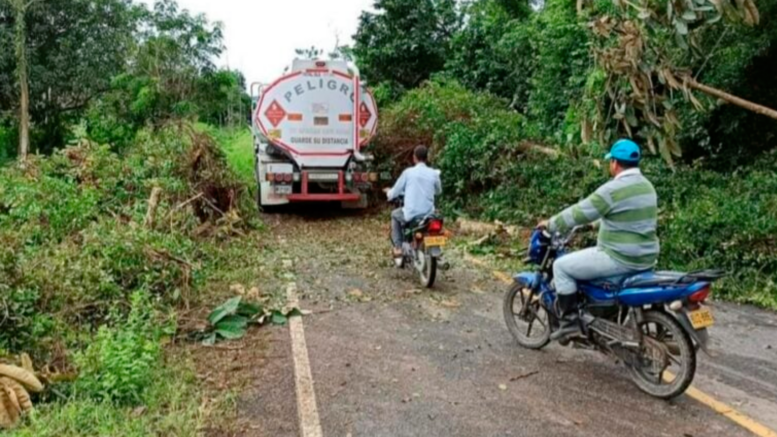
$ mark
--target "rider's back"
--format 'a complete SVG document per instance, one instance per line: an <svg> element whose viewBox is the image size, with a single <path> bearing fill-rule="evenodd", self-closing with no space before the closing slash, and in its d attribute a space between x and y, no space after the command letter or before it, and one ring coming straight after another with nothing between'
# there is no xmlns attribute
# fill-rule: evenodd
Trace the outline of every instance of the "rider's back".
<svg viewBox="0 0 777 437"><path fill-rule="evenodd" d="M606 204L606 212L602 216L598 239L598 246L614 259L636 269L647 269L654 266L660 251L660 246L657 234L657 196L654 186L637 168L625 171L598 189L595 194ZM598 204L597 208L605 208L604 204Z"/></svg>
<svg viewBox="0 0 777 437"><path fill-rule="evenodd" d="M435 196L441 192L441 186L439 172L421 163L404 171L397 185L402 188L404 195L404 205L403 212L407 221L427 215L434 212L435 204Z"/></svg>

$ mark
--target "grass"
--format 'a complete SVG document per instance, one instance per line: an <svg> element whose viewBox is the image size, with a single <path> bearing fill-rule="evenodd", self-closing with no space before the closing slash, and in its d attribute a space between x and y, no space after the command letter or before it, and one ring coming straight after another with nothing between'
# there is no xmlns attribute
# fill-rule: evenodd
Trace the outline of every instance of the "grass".
<svg viewBox="0 0 777 437"><path fill-rule="evenodd" d="M5 435L12 437L71 437L94 436L130 437L144 437L156 435L172 435L180 437L197 436L202 425L203 418L199 408L201 398L194 374L192 364L188 362L180 363L178 357L172 357L176 363L170 362L155 373L153 387L146 400L145 406L140 408L120 407L108 402L76 399L42 405L17 428Z"/></svg>
<svg viewBox="0 0 777 437"><path fill-rule="evenodd" d="M204 125L198 125L198 128L209 133L217 140L225 154L230 168L250 187L254 186L255 176L254 167L255 163L253 135L248 127L228 129L219 129Z"/></svg>

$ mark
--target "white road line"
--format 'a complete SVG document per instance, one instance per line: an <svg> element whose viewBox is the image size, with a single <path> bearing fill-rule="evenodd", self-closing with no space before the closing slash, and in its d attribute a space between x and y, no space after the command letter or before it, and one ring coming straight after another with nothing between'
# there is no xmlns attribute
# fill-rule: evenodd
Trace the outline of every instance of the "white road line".
<svg viewBox="0 0 777 437"><path fill-rule="evenodd" d="M294 317L289 320L289 325L291 337L296 387L297 405L301 437L323 437L317 406L313 381L304 332L302 317ZM287 288L287 299L290 306L298 307L296 283L290 283Z"/></svg>

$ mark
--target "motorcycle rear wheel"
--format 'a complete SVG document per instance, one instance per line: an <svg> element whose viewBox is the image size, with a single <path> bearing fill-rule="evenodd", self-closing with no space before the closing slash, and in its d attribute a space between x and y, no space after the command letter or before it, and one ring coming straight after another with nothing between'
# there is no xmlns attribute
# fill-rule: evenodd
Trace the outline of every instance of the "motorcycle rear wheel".
<svg viewBox="0 0 777 437"><path fill-rule="evenodd" d="M651 339L643 341L651 341L663 349L668 366L657 372L652 372L650 368L655 362L651 357L645 357L645 353L650 352L644 346L641 351L643 355L637 360L642 364L631 365L629 369L631 377L640 390L654 397L662 399L670 399L678 396L685 392L693 380L696 369L696 351L689 335L675 319L669 315L658 311L649 311L644 313L644 320L640 327L644 336Z"/></svg>
<svg viewBox="0 0 777 437"><path fill-rule="evenodd" d="M423 257L423 264L421 268L417 268L421 285L426 288L432 288L435 282L437 273L437 258L426 252L425 248L421 247L416 252L416 257Z"/></svg>
<svg viewBox="0 0 777 437"><path fill-rule="evenodd" d="M549 314L537 297L523 291L528 289L525 283L514 282L510 290L506 293L503 304L503 312L506 324L510 332L518 344L525 348L537 350L544 348L550 341L551 329ZM535 327L544 328L542 332L534 331ZM527 311L526 316L521 316L525 308ZM533 337L531 333L540 334Z"/></svg>

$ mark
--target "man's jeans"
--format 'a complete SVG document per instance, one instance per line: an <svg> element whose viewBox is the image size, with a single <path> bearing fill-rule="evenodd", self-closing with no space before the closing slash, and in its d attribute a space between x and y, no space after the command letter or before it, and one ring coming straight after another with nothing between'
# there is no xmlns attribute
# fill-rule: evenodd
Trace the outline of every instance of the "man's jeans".
<svg viewBox="0 0 777 437"><path fill-rule="evenodd" d="M394 248L401 248L403 243L403 229L406 223L403 210L402 208L398 208L393 211L391 215L392 227L392 241Z"/></svg>
<svg viewBox="0 0 777 437"><path fill-rule="evenodd" d="M577 292L577 281L587 281L635 273L639 271L618 263L597 247L593 247L572 253L564 256L555 261L553 267L555 287L558 295L571 295Z"/></svg>

